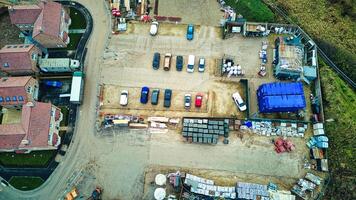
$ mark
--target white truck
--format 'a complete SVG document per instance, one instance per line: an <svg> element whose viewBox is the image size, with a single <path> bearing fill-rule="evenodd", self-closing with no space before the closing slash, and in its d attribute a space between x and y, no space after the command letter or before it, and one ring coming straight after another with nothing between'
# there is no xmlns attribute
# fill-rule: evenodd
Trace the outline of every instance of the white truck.
<svg viewBox="0 0 356 200"><path fill-rule="evenodd" d="M51 73L70 72L72 72L80 69L80 62L77 60L72 59L68 58L44 58L39 60L39 66L41 70L41 71Z"/></svg>
<svg viewBox="0 0 356 200"><path fill-rule="evenodd" d="M71 87L70 102L74 104L81 104L82 100L84 85L84 76L83 72L79 71L77 71L73 73L72 83Z"/></svg>

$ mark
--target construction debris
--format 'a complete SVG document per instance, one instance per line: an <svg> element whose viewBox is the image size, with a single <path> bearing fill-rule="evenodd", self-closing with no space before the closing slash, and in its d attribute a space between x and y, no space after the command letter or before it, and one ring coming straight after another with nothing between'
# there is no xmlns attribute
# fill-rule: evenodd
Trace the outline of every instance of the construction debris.
<svg viewBox="0 0 356 200"><path fill-rule="evenodd" d="M246 131L247 130L252 132L258 135L269 136L274 136L293 137L304 137L305 132L309 126L305 123L291 123L281 122L283 123L268 121L262 121L246 120L248 121L240 120L236 120L240 122L235 122L236 126L241 126L238 128L242 131Z"/></svg>

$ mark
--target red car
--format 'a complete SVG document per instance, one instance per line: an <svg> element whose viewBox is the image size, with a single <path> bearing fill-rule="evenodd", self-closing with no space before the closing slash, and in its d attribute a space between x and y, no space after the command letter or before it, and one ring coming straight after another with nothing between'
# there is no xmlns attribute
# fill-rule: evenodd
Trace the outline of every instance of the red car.
<svg viewBox="0 0 356 200"><path fill-rule="evenodd" d="M195 107L201 107L202 103L203 96L201 95L203 94L197 94L195 100Z"/></svg>

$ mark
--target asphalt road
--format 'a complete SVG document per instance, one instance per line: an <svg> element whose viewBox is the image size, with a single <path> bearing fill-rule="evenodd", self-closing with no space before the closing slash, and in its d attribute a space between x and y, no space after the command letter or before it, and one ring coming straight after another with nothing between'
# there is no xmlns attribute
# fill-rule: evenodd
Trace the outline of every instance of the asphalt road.
<svg viewBox="0 0 356 200"><path fill-rule="evenodd" d="M79 0L79 2L88 9L92 16L100 16L93 21L93 30L87 45L88 49L87 55L91 57L85 61L85 65L87 66L85 70L87 79L85 89L85 95L83 103L78 109L77 118L77 123L75 129L75 133L66 154L61 162L52 174L41 187L31 191L20 191L10 186L6 187L0 186L0 200L24 199L37 200L58 199L64 196L65 192L70 189L68 183L74 172L79 171L83 164L79 159L84 157L88 154L89 141L95 139L93 134L87 130L95 130L96 104L97 97L96 97L99 78L98 74L100 73L98 66L105 45L105 41L110 31L109 26L109 17L103 0L100 4L97 0ZM93 137L87 140L80 139L88 137Z"/></svg>

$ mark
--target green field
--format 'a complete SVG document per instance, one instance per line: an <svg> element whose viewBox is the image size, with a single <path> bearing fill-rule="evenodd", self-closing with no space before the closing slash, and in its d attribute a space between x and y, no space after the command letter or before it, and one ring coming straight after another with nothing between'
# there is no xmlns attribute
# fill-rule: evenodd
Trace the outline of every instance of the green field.
<svg viewBox="0 0 356 200"><path fill-rule="evenodd" d="M45 182L39 177L33 177L19 176L15 176L11 178L9 182L11 185L17 189L25 191L30 190L32 190L42 185Z"/></svg>
<svg viewBox="0 0 356 200"><path fill-rule="evenodd" d="M320 70L323 92L324 110L326 118L329 122L325 122L325 128L330 141L330 146L328 153L329 162L332 173L331 185L327 190L327 199L356 199L356 192L355 188L356 178L356 159L355 155L356 129L356 93L327 66L322 66Z"/></svg>
<svg viewBox="0 0 356 200"><path fill-rule="evenodd" d="M48 163L53 157L56 151L50 150L52 151L34 151L28 154L5 153L0 153L0 164L6 167L46 167Z"/></svg>
<svg viewBox="0 0 356 200"><path fill-rule="evenodd" d="M240 14L249 21L256 22L274 22L275 18L275 16L273 12L260 0L237 0L239 1L233 0L226 0L227 5L229 5L233 8L234 8L237 13Z"/></svg>

